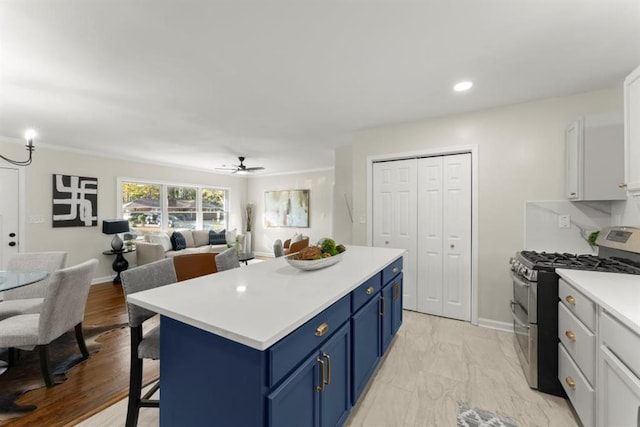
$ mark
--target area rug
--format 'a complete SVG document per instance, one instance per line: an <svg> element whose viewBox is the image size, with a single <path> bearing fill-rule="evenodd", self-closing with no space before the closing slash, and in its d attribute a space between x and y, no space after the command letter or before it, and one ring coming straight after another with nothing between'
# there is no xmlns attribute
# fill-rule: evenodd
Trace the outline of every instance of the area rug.
<svg viewBox="0 0 640 427"><path fill-rule="evenodd" d="M508 418L501 419L492 412L476 408L471 408L464 402L458 402L457 427L517 427L518 425L516 421Z"/></svg>
<svg viewBox="0 0 640 427"><path fill-rule="evenodd" d="M37 405L19 406L15 402L20 395L32 390L45 387L39 364L38 351L21 351L19 359L16 364L0 376L0 421L26 414L35 410ZM57 384L65 381L67 372L83 361L82 356L75 337L75 333L72 329L50 344L50 361L55 383ZM96 340L104 334L126 326L126 324L118 324L114 325L88 326L83 327L86 345L91 355L90 358L101 349L101 344ZM0 356L3 360L7 360L7 349L1 349Z"/></svg>

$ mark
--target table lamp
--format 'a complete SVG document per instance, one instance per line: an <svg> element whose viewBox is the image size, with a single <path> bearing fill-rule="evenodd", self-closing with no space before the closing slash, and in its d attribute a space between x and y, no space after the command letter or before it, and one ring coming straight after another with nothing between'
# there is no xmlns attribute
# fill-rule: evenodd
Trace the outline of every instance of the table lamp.
<svg viewBox="0 0 640 427"><path fill-rule="evenodd" d="M117 233L124 233L129 231L129 223L127 220L117 219L113 219L109 220L103 220L103 224L102 231L105 234L113 234L115 235L111 242L111 246L113 251L118 251L122 250L123 246L123 242Z"/></svg>

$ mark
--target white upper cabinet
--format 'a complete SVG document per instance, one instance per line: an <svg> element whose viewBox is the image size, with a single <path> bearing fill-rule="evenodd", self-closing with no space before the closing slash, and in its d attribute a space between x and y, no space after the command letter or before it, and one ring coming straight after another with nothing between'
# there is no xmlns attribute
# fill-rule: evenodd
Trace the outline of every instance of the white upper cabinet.
<svg viewBox="0 0 640 427"><path fill-rule="evenodd" d="M628 193L635 196L640 196L640 67L638 67L624 80L625 130L624 137L625 143L625 182Z"/></svg>
<svg viewBox="0 0 640 427"><path fill-rule="evenodd" d="M566 134L566 195L568 199L573 201L626 200L626 195L623 188L624 177L624 144L623 117L618 113L607 113L579 118L567 127Z"/></svg>

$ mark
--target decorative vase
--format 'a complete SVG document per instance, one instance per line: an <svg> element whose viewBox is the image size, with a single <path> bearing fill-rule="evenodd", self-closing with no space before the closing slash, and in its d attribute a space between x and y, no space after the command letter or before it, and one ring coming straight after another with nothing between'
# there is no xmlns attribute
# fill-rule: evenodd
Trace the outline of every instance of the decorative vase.
<svg viewBox="0 0 640 427"><path fill-rule="evenodd" d="M252 252L252 238L250 230L245 233L244 244L244 252L248 253Z"/></svg>

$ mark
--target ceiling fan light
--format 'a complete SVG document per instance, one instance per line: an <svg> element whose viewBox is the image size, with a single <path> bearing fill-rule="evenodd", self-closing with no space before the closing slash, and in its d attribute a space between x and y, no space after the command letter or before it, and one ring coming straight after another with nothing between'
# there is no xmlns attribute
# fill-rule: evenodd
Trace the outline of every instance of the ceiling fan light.
<svg viewBox="0 0 640 427"><path fill-rule="evenodd" d="M240 175L245 175L249 174L249 172L245 170L238 170L236 173Z"/></svg>

